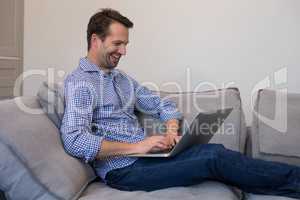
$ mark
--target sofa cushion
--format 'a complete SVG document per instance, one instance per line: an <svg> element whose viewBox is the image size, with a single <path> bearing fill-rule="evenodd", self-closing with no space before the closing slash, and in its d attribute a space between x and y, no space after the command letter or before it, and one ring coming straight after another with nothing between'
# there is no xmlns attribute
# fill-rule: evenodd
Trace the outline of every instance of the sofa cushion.
<svg viewBox="0 0 300 200"><path fill-rule="evenodd" d="M59 131L43 112L38 103L36 97L19 97L11 100L0 101L0 142L1 146L0 175L0 189L4 191L8 199L76 199L84 189L89 182L95 178L95 174L90 166L68 155L64 150L60 140Z"/></svg>
<svg viewBox="0 0 300 200"><path fill-rule="evenodd" d="M0 170L0 178L1 176L0 187L6 192L6 196L10 199L22 199L26 198L31 199L57 199L54 194L47 192L43 185L38 183L31 174L30 170L25 166L23 162L12 150L9 146L1 142L0 143L0 155L1 159Z"/></svg>
<svg viewBox="0 0 300 200"><path fill-rule="evenodd" d="M252 137L252 151L253 157L273 161L284 162L286 163L300 166L300 150L299 146L300 142L300 94L292 94L285 91L277 91L264 89L259 91L256 102L253 117L253 121L251 133Z"/></svg>
<svg viewBox="0 0 300 200"><path fill-rule="evenodd" d="M241 101L240 96L238 89L234 88L229 88L227 89L223 89L210 91L196 92L170 93L172 92L159 92L158 94L163 98L169 98L174 101L177 105L178 109L183 113L184 119L187 124L191 124L194 118L201 112L214 112L219 109L230 108L234 109L226 119L218 132L214 135L210 141L210 143L219 143L230 149L237 151L244 152L246 139L246 127L244 115L241 105ZM156 119L154 119L150 116L142 113L137 112L138 117L141 123L144 128L147 135L149 135L152 133L160 133L164 131L164 126L161 122Z"/></svg>
<svg viewBox="0 0 300 200"><path fill-rule="evenodd" d="M93 183L87 188L79 199L80 200L130 200L134 199L145 200L155 200L159 199L168 200L180 199L185 200L197 200L201 199L210 200L220 200L218 199L227 200L237 200L241 198L238 195L228 187L222 183L212 182L205 182L201 184L196 185L187 187L176 187L158 190L150 192L138 191L130 191L132 192L124 191L120 191L116 189L111 188L107 186L102 183L98 182Z"/></svg>

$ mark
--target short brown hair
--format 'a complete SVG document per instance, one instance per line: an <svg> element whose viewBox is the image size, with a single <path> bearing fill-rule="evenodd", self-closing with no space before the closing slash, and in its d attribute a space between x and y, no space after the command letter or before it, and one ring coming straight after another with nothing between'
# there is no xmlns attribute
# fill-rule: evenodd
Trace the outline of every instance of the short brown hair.
<svg viewBox="0 0 300 200"><path fill-rule="evenodd" d="M132 28L133 24L129 19L122 15L117 11L112 9L106 8L96 13L90 18L87 29L87 34L88 50L90 49L91 43L91 37L93 33L97 34L103 41L109 32L109 28L112 23L115 22L121 23L123 25L127 28Z"/></svg>

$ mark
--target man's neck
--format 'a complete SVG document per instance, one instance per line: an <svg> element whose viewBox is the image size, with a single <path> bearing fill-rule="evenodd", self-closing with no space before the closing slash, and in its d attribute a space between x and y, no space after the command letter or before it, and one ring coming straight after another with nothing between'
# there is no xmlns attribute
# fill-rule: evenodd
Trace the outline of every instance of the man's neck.
<svg viewBox="0 0 300 200"><path fill-rule="evenodd" d="M101 67L101 65L95 55L94 56L92 52L88 52L87 57L87 58L89 61L90 62L96 65L97 65L100 70L104 71L104 73L108 73L112 70L110 70L106 68Z"/></svg>

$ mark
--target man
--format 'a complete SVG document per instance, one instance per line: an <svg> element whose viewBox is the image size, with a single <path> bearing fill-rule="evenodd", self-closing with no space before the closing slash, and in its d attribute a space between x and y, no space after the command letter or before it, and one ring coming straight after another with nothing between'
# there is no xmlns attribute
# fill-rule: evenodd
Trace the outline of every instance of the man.
<svg viewBox="0 0 300 200"><path fill-rule="evenodd" d="M178 121L182 116L171 101L163 100L129 76L116 69L120 58L126 54L126 46L128 42L129 29L133 27L133 23L117 11L109 9L104 9L91 17L87 31L88 53L85 58L80 59L79 67L65 79L65 94L66 108L61 128L62 138L66 151L70 154L92 164L97 174L109 186L123 190L142 190L149 191L176 186L186 186L200 183L209 179L223 182L227 184L236 186L247 192L278 195L300 198L300 168L284 164L252 159L230 150L225 149L223 145L215 144L196 145L172 158L136 158L125 156L134 153L144 153L171 148L180 138L177 133L179 127ZM165 134L146 137L143 130L139 125L134 113L135 109L145 112L165 122L167 130Z"/></svg>

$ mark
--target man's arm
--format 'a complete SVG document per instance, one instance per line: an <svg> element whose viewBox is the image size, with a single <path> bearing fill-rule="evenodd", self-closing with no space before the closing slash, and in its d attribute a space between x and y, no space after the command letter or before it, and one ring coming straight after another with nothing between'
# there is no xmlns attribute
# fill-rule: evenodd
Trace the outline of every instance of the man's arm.
<svg viewBox="0 0 300 200"><path fill-rule="evenodd" d="M161 99L159 95L150 90L146 87L141 85L136 81L132 79L132 80L134 87L136 98L135 104L135 108L139 111L143 113L148 114L154 117L159 119L164 122L167 122L168 120L177 119L177 120L182 118L182 113L179 112L177 108L175 103L168 98Z"/></svg>
<svg viewBox="0 0 300 200"><path fill-rule="evenodd" d="M104 159L111 156L115 156L133 154L139 154L146 153L150 152L154 150L165 150L169 148L168 141L166 137L162 136L151 136L142 141L135 143L115 142L103 140L101 146L101 151L98 152L96 159Z"/></svg>
<svg viewBox="0 0 300 200"><path fill-rule="evenodd" d="M101 146L101 151L98 152L96 159L104 159L107 157L121 155L126 155L130 154L139 153L138 148L138 144L136 143L132 143L115 142L104 140L103 139Z"/></svg>
<svg viewBox="0 0 300 200"><path fill-rule="evenodd" d="M141 85L136 81L132 79L134 87L135 87L136 101L135 107L141 112L152 115L153 117L158 118L166 124L167 130L165 135L168 142L169 149L173 146L180 140L181 136L178 136L179 125L179 121L182 117L182 114L178 110L175 103L168 99L167 98L163 99L160 98L159 95L155 94L147 88Z"/></svg>
<svg viewBox="0 0 300 200"><path fill-rule="evenodd" d="M65 148L66 152L75 157L82 159L86 162L94 160L97 155L98 151L101 150L101 144L104 138L94 134L93 134L91 130L91 126L93 113L93 107L95 99L95 93L94 89L91 84L86 81L80 80L74 80L66 79L64 88L65 98L65 109L63 118L62 123L60 128L61 134L61 138Z"/></svg>

